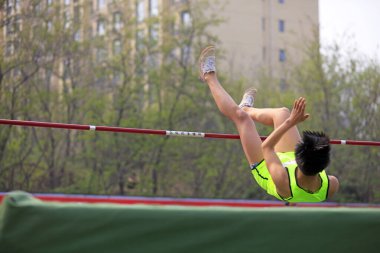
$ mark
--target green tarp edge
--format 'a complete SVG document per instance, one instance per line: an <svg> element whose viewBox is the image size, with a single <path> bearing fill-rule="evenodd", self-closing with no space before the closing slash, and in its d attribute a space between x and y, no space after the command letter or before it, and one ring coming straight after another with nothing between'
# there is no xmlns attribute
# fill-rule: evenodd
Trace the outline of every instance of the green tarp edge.
<svg viewBox="0 0 380 253"><path fill-rule="evenodd" d="M368 208L296 208L292 207L268 208L191 207L171 206L94 204L43 202L24 192L14 192L7 195L0 207L0 253L39 253L52 252L56 253L79 252L83 253L110 252L208 252L316 252L380 252L380 210Z"/></svg>

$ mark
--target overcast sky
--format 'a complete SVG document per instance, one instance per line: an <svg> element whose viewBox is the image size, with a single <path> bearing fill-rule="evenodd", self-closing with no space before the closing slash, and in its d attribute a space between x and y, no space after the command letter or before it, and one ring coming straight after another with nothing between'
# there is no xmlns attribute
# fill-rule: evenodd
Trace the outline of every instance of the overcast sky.
<svg viewBox="0 0 380 253"><path fill-rule="evenodd" d="M319 0L320 29L322 46L332 42L343 42L342 36L351 37L349 48L356 47L359 53L371 58L375 58L380 62L380 0Z"/></svg>

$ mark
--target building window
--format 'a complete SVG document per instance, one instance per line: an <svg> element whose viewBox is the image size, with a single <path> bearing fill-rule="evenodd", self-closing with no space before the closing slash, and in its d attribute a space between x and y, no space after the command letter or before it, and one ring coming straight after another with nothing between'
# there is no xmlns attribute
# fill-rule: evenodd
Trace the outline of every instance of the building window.
<svg viewBox="0 0 380 253"><path fill-rule="evenodd" d="M80 30L77 30L74 34L74 40L76 41L80 41L81 39L81 34Z"/></svg>
<svg viewBox="0 0 380 253"><path fill-rule="evenodd" d="M4 6L5 6L6 13L7 15L11 15L13 11L17 11L16 12L20 10L20 0L8 0L6 1ZM3 0L2 2L4 2Z"/></svg>
<svg viewBox="0 0 380 253"><path fill-rule="evenodd" d="M168 32L172 35L175 36L176 32L176 23L174 21L170 21L172 22L169 22L168 28Z"/></svg>
<svg viewBox="0 0 380 253"><path fill-rule="evenodd" d="M278 3L283 4L285 3L285 0L278 0Z"/></svg>
<svg viewBox="0 0 380 253"><path fill-rule="evenodd" d="M115 71L112 76L112 83L114 84L118 84L122 79L122 73L121 73L117 71Z"/></svg>
<svg viewBox="0 0 380 253"><path fill-rule="evenodd" d="M106 24L104 20L98 20L97 23L97 34L98 36L102 36L106 34Z"/></svg>
<svg viewBox="0 0 380 253"><path fill-rule="evenodd" d="M6 0L6 13L8 16L12 14L13 7L12 3L13 5L13 1L8 0L7 2Z"/></svg>
<svg viewBox="0 0 380 253"><path fill-rule="evenodd" d="M266 25L266 21L265 17L262 17L261 21L262 31L265 31Z"/></svg>
<svg viewBox="0 0 380 253"><path fill-rule="evenodd" d="M158 0L150 0L149 5L150 16L158 16L159 12L159 7Z"/></svg>
<svg viewBox="0 0 380 253"><path fill-rule="evenodd" d="M183 25L187 27L191 26L192 22L190 12L188 11L183 11L181 14L181 20Z"/></svg>
<svg viewBox="0 0 380 253"><path fill-rule="evenodd" d="M97 3L97 8L98 10L102 10L105 9L106 5L106 0L98 0Z"/></svg>
<svg viewBox="0 0 380 253"><path fill-rule="evenodd" d="M17 52L19 50L20 46L20 41L19 40L15 40L13 44L14 44L14 50Z"/></svg>
<svg viewBox="0 0 380 253"><path fill-rule="evenodd" d="M93 1L89 1L88 4L88 9L90 10L90 14L93 15L94 13L94 2Z"/></svg>
<svg viewBox="0 0 380 253"><path fill-rule="evenodd" d="M150 30L150 39L156 42L157 40L158 42L159 36L159 24L157 23L155 23L151 25Z"/></svg>
<svg viewBox="0 0 380 253"><path fill-rule="evenodd" d="M285 62L286 60L286 53L284 49L280 49L279 52L279 61L281 62Z"/></svg>
<svg viewBox="0 0 380 253"><path fill-rule="evenodd" d="M6 35L9 35L13 33L14 31L14 26L12 21L8 21L10 22L6 23Z"/></svg>
<svg viewBox="0 0 380 253"><path fill-rule="evenodd" d="M149 55L148 56L148 67L151 68L156 68L158 65L159 60L158 59L158 54L151 54Z"/></svg>
<svg viewBox="0 0 380 253"><path fill-rule="evenodd" d="M45 76L45 80L46 84L50 85L50 84L52 77L52 72L49 68L47 71L46 69Z"/></svg>
<svg viewBox="0 0 380 253"><path fill-rule="evenodd" d="M145 17L144 6L144 1L142 0L140 0L137 2L136 11L137 22L141 22L143 21Z"/></svg>
<svg viewBox="0 0 380 253"><path fill-rule="evenodd" d="M283 20L279 20L278 22L278 26L279 32L284 32L285 30L285 21Z"/></svg>
<svg viewBox="0 0 380 253"><path fill-rule="evenodd" d="M118 39L117 39L113 41L113 54L115 55L119 55L121 52L121 41Z"/></svg>
<svg viewBox="0 0 380 253"><path fill-rule="evenodd" d="M18 11L20 10L20 0L15 0L15 10Z"/></svg>
<svg viewBox="0 0 380 253"><path fill-rule="evenodd" d="M98 48L96 52L96 60L98 63L106 60L107 55L107 51L103 48Z"/></svg>
<svg viewBox="0 0 380 253"><path fill-rule="evenodd" d="M184 4L189 2L189 0L171 0L171 4L173 5L174 4Z"/></svg>
<svg viewBox="0 0 380 253"><path fill-rule="evenodd" d="M40 14L42 11L42 2L35 2L33 7L36 14Z"/></svg>
<svg viewBox="0 0 380 253"><path fill-rule="evenodd" d="M137 51L141 51L144 47L144 30L138 30L136 36L136 49Z"/></svg>
<svg viewBox="0 0 380 253"><path fill-rule="evenodd" d="M74 9L74 22L75 24L79 24L80 23L81 11L81 10L79 6L75 6Z"/></svg>
<svg viewBox="0 0 380 253"><path fill-rule="evenodd" d="M53 30L53 23L50 19L49 22L48 20L46 24L47 30L48 32L52 32Z"/></svg>
<svg viewBox="0 0 380 253"><path fill-rule="evenodd" d="M8 56L12 55L14 51L14 46L13 42L9 41L6 43L5 55Z"/></svg>
<svg viewBox="0 0 380 253"><path fill-rule="evenodd" d="M14 26L13 31L16 32L16 33L21 31L21 17L19 16L15 16L14 19Z"/></svg>
<svg viewBox="0 0 380 253"><path fill-rule="evenodd" d="M191 47L189 45L185 45L181 50L181 55L182 61L183 63L187 63L190 59L191 51Z"/></svg>
<svg viewBox="0 0 380 253"><path fill-rule="evenodd" d="M115 12L113 15L113 27L115 31L117 31L121 30L123 26L122 17L121 13L119 12Z"/></svg>
<svg viewBox="0 0 380 253"><path fill-rule="evenodd" d="M70 18L70 13L67 11L66 10L63 14L64 20L64 28L66 29L70 28L70 24L71 26L70 21L71 21Z"/></svg>
<svg viewBox="0 0 380 253"><path fill-rule="evenodd" d="M71 60L69 59L64 59L63 64L63 79L66 80L68 79L70 74Z"/></svg>

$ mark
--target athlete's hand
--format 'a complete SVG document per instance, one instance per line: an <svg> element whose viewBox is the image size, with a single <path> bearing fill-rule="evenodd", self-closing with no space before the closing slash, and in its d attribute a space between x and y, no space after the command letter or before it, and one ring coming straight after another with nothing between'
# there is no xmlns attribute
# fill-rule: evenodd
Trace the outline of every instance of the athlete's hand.
<svg viewBox="0 0 380 253"><path fill-rule="evenodd" d="M307 119L310 115L306 113L305 115L306 101L306 99L302 97L300 97L294 101L293 110L292 108L291 114L289 118L290 122L295 125Z"/></svg>

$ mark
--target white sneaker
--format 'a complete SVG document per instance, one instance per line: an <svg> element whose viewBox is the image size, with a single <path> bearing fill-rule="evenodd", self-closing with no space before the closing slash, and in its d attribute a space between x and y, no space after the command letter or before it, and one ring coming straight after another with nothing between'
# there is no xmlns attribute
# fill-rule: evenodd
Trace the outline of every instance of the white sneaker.
<svg viewBox="0 0 380 253"><path fill-rule="evenodd" d="M216 69L215 64L216 66L215 47L213 46L209 46L202 50L202 51L199 58L199 76L200 80L204 82L205 81L204 76L207 73L216 72Z"/></svg>
<svg viewBox="0 0 380 253"><path fill-rule="evenodd" d="M257 91L255 88L250 88L246 90L241 101L239 105L240 108L247 107L252 107L254 106L254 102Z"/></svg>

